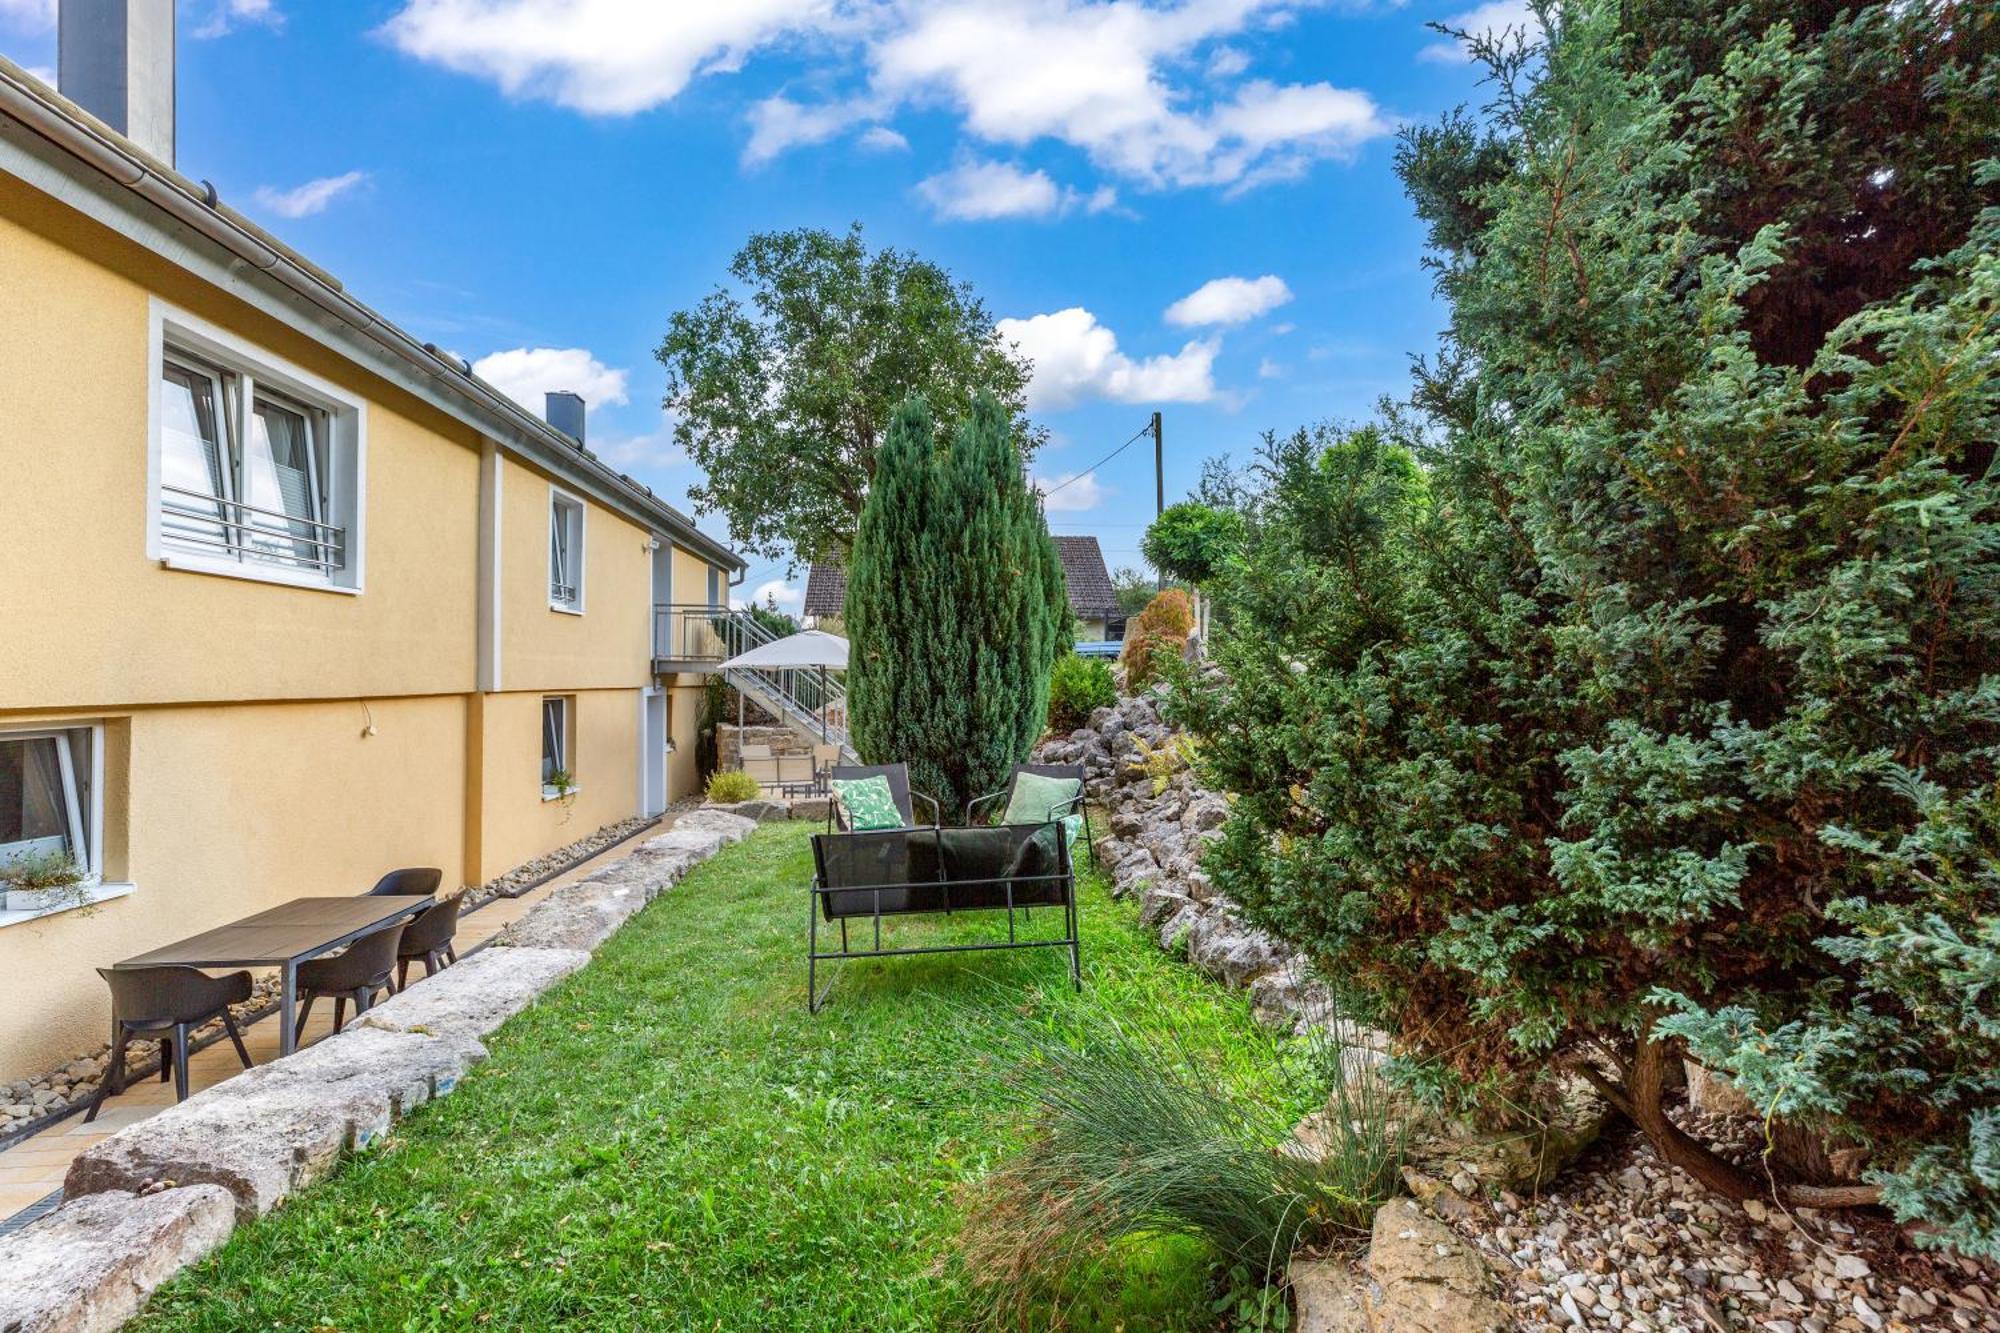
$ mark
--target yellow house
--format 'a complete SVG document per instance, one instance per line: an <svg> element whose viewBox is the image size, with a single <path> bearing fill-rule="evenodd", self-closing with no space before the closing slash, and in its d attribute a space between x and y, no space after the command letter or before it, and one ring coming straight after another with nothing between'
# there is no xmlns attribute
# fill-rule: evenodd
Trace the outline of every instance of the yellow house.
<svg viewBox="0 0 2000 1333"><path fill-rule="evenodd" d="M394 866L439 865L448 884L473 884L693 791L700 665L655 652L656 603L722 605L744 562L659 499L582 448L580 402L551 394L574 428L560 432L358 302L331 278L171 168L171 24L162 97L157 33L113 33L109 52L63 50L65 88L73 56L128 65L90 115L17 67L0 60L0 864L58 851L83 865L88 911L11 894L0 915L0 972L11 978L0 1026L0 1081L33 1074L94 1046L107 1034L107 991L92 969L298 895L360 893Z"/></svg>

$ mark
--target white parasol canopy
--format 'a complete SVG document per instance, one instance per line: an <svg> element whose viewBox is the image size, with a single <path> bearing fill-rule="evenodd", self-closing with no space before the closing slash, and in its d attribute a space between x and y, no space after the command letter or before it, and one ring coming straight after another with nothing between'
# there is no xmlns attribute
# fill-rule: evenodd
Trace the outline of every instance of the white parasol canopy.
<svg viewBox="0 0 2000 1333"><path fill-rule="evenodd" d="M722 663L722 669L779 669L801 667L818 667L845 670L849 660L849 643L845 638L818 630L808 630L765 643Z"/></svg>

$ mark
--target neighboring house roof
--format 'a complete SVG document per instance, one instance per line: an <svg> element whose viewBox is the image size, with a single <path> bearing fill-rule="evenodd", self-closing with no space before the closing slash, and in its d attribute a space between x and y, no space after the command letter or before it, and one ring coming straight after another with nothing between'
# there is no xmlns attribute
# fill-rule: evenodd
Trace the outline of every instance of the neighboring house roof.
<svg viewBox="0 0 2000 1333"><path fill-rule="evenodd" d="M719 565L741 571L748 562L640 483L612 467L469 371L469 364L413 337L346 293L340 282L216 198L213 189L182 176L12 62L0 57L0 117L24 127L29 134L0 134L0 168L330 349L372 374L379 375L625 516Z"/></svg>
<svg viewBox="0 0 2000 1333"><path fill-rule="evenodd" d="M1073 614L1083 618L1116 617L1120 604L1097 539L1093 536L1075 536L1057 535L1055 539L1065 572L1069 600Z"/></svg>
<svg viewBox="0 0 2000 1333"><path fill-rule="evenodd" d="M1071 614L1083 618L1112 618L1118 615L1119 601L1095 536L1058 536L1054 537L1065 572ZM842 616L847 583L843 567L838 565L821 562L809 567L802 614L815 617Z"/></svg>
<svg viewBox="0 0 2000 1333"><path fill-rule="evenodd" d="M814 563L809 569L802 614L815 617L838 617L843 615L846 580L843 566L825 563Z"/></svg>

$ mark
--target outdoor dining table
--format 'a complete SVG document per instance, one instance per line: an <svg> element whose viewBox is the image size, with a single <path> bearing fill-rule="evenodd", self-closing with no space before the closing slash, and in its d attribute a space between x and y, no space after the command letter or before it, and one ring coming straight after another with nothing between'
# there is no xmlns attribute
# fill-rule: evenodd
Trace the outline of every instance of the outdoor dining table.
<svg viewBox="0 0 2000 1333"><path fill-rule="evenodd" d="M346 896L302 897L116 963L115 968L126 969L177 965L204 969L274 967L282 971L280 1053L287 1056L295 1049L296 970L300 963L334 951L370 933L414 916L434 903L430 895Z"/></svg>

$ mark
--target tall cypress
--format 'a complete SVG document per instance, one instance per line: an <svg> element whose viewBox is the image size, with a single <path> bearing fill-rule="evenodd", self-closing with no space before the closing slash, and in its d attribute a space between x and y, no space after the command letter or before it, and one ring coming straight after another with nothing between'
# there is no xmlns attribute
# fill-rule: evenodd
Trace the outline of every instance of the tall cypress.
<svg viewBox="0 0 2000 1333"><path fill-rule="evenodd" d="M1035 498L1028 488L1004 408L982 396L943 453L933 449L931 415L921 403L908 403L894 416L857 529L844 612L854 651L849 676L849 714L856 747L871 762L907 761L915 784L937 796L949 817L969 798L1003 784L1013 764L1025 759L1046 718L1049 673L1066 637L1069 615L1060 561Z"/></svg>

